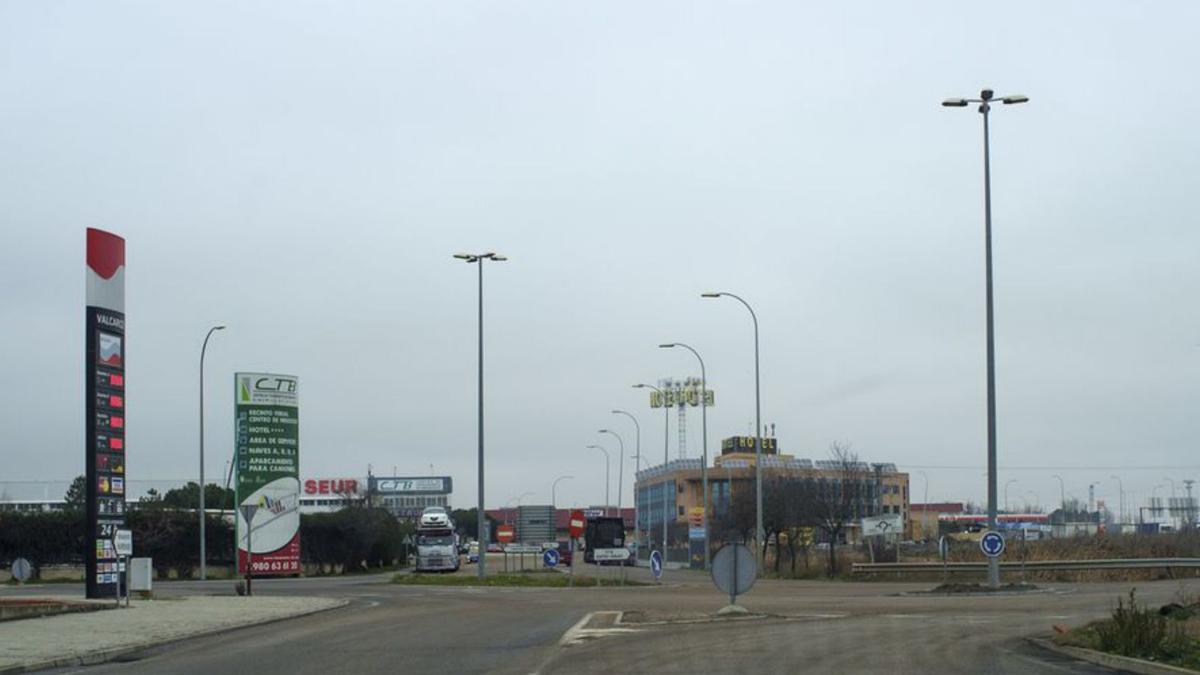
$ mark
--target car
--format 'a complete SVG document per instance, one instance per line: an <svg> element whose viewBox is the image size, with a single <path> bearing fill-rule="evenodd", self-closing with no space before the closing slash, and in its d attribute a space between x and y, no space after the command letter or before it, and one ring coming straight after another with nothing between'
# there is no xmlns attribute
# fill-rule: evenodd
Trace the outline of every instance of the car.
<svg viewBox="0 0 1200 675"><path fill-rule="evenodd" d="M571 566L573 556L570 544L568 541L558 541L556 544L556 549L559 554L559 566Z"/></svg>
<svg viewBox="0 0 1200 675"><path fill-rule="evenodd" d="M468 545L467 554L467 563L478 563L479 557L479 546L477 542L473 542Z"/></svg>
<svg viewBox="0 0 1200 675"><path fill-rule="evenodd" d="M498 553L503 552L502 546L498 543L493 542L488 544L486 548L486 552L491 553Z"/></svg>

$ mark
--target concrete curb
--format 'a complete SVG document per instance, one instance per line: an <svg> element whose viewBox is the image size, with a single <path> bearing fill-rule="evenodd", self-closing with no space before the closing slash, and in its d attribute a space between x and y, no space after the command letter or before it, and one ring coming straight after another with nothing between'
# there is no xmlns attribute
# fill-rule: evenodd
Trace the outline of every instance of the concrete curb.
<svg viewBox="0 0 1200 675"><path fill-rule="evenodd" d="M1031 637L1026 640L1038 647L1061 655L1114 669L1146 675L1196 675L1197 671L1135 658L1105 653L1090 649L1056 644L1052 641L1042 638Z"/></svg>
<svg viewBox="0 0 1200 675"><path fill-rule="evenodd" d="M351 604L351 600L339 600L333 605L289 615L264 619L234 626L224 626L151 643L95 651L81 654L10 666L0 667L0 675L9 675L61 667L97 665L151 649L201 637L209 637L242 629L270 624L343 608Z"/></svg>

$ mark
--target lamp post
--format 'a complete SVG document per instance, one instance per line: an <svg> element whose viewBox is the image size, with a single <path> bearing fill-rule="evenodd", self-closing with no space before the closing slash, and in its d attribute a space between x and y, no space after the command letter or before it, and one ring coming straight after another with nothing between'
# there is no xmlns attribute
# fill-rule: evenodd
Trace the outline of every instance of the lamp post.
<svg viewBox="0 0 1200 675"><path fill-rule="evenodd" d="M606 460L605 487L605 512L607 516L610 506L609 488L610 482L610 476L609 472L610 462L610 457L605 448L599 445L593 444L585 446L590 449L598 449L603 452Z"/></svg>
<svg viewBox="0 0 1200 675"><path fill-rule="evenodd" d="M633 422L635 426L636 449L635 460L635 523L635 544L640 548L640 511L638 505L638 496L636 488L636 477L640 470L640 461L641 457L640 444L640 425L636 417L627 411L617 409L610 411L614 414L624 415L630 418Z"/></svg>
<svg viewBox="0 0 1200 675"><path fill-rule="evenodd" d="M1065 518L1065 485L1061 476L1056 474L1051 476L1059 480L1060 486L1060 509L1063 513L1064 520Z"/></svg>
<svg viewBox="0 0 1200 675"><path fill-rule="evenodd" d="M484 361L483 346L483 262L489 260L495 262L507 261L507 257L491 252L479 254L458 253L452 257L478 266L478 448L478 494L477 517L477 537L479 542L486 547L487 538L485 537L486 523L484 500ZM480 554L477 569L478 578L483 579L485 575L485 564L486 556Z"/></svg>
<svg viewBox="0 0 1200 675"><path fill-rule="evenodd" d="M1123 487L1123 483L1120 477L1114 474L1114 475L1109 476L1118 482L1119 494L1120 522L1117 524L1123 524L1125 517L1125 510L1124 506L1125 494Z"/></svg>
<svg viewBox="0 0 1200 675"><path fill-rule="evenodd" d="M710 568L709 499L707 473L707 427L706 418L707 400L706 369L702 358L695 349L685 343L662 343L658 347L667 349L678 347L686 349L692 353L700 363L702 378L700 395L702 411L702 460L701 469L704 536L704 568L707 572Z"/></svg>
<svg viewBox="0 0 1200 675"><path fill-rule="evenodd" d="M759 328L756 314L750 304L738 295L726 292L710 292L701 294L705 298L731 297L741 303L749 312L752 319L754 330L755 399L755 463L756 539L755 552L760 573L763 566L763 547L762 543L765 539L765 534L763 526L763 510L761 460L762 441L761 412L761 398L759 358Z"/></svg>
<svg viewBox="0 0 1200 675"><path fill-rule="evenodd" d="M575 478L571 475L565 475L556 478L552 483L552 511L556 511L556 487L559 482L565 480Z"/></svg>
<svg viewBox="0 0 1200 675"><path fill-rule="evenodd" d="M1008 495L1008 487L1013 483L1018 482L1017 479L1010 479L1005 483L1004 490L1004 506L1006 512L1011 512Z"/></svg>
<svg viewBox="0 0 1200 675"><path fill-rule="evenodd" d="M669 458L669 406L666 399L666 392L655 386L643 383L634 384L633 388L650 388L659 394L664 412L664 459L663 470L665 473ZM664 564L666 562L668 538L668 524L672 511L668 503L666 492L666 483L665 478L662 483L663 499L662 552Z"/></svg>
<svg viewBox="0 0 1200 675"><path fill-rule="evenodd" d="M205 483L204 464L204 366L206 350L209 339L215 331L224 330L224 325L212 326L207 333L202 345L200 360L199 393L199 536L200 580L206 580L206 511L204 488Z"/></svg>
<svg viewBox="0 0 1200 675"><path fill-rule="evenodd" d="M619 446L618 479L618 516L622 518L623 496L623 460L625 452L623 444L623 440L619 434L610 430L604 429L599 429L598 433L613 435L618 440Z"/></svg>
<svg viewBox="0 0 1200 675"><path fill-rule="evenodd" d="M994 94L991 89L983 89L979 99L954 98L943 100L942 105L946 107L965 107L971 103L979 103L978 111L983 115L985 226L986 323L987 417L988 471L988 519L990 528L996 528L997 499L996 415L993 301L992 251L991 234L992 230L990 172L989 115ZM1000 582L998 557L988 557L988 579L990 587L998 587ZM1025 103L1029 99L1022 95L1009 95L999 99L1006 105Z"/></svg>

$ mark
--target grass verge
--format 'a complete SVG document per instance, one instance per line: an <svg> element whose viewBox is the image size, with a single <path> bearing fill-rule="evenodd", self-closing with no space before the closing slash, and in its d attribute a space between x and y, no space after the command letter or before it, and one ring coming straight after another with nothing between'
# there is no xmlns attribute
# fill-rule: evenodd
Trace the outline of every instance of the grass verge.
<svg viewBox="0 0 1200 675"><path fill-rule="evenodd" d="M442 574L405 574L393 576L392 583L419 586L499 587L523 587L564 588L568 587L569 577L564 574L552 572L527 572L521 573L493 575L480 579L476 575ZM574 580L574 587L617 586L621 585L619 579L599 579L595 577L577 575ZM645 583L626 580L624 586L647 586Z"/></svg>
<svg viewBox="0 0 1200 675"><path fill-rule="evenodd" d="M1200 672L1200 603L1193 602L1172 603L1157 610L1138 603L1135 592L1131 590L1127 603L1120 598L1111 618L1093 622L1056 636L1055 641L1061 644L1151 661L1184 668Z"/></svg>

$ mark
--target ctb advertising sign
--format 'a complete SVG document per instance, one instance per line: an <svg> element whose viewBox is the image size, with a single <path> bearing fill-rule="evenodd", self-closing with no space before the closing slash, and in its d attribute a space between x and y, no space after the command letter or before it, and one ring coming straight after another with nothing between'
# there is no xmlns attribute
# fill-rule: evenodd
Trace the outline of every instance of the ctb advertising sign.
<svg viewBox="0 0 1200 675"><path fill-rule="evenodd" d="M300 572L300 548L298 406L298 380L295 376L264 373L235 373L235 412L236 498L239 505L236 532L239 576L246 574L248 558L254 576L296 574ZM247 541L254 547L248 554Z"/></svg>

